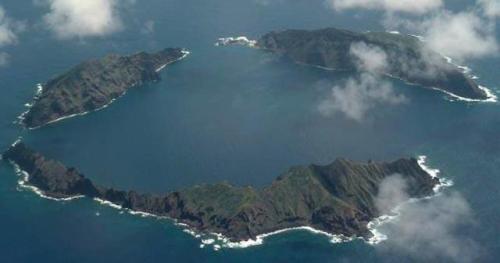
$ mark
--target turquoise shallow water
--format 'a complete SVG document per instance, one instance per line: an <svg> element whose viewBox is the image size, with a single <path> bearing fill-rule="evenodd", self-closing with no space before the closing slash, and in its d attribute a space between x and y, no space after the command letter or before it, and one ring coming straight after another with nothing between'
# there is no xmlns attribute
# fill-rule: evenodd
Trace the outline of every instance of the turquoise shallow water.
<svg viewBox="0 0 500 263"><path fill-rule="evenodd" d="M340 156L358 160L390 160L403 156L427 155L432 166L440 168L445 176L454 180L453 190L460 192L471 206L476 223L460 229L464 236L475 240L481 248L479 262L494 262L499 256L500 210L498 189L500 112L499 104L470 104L448 101L438 92L412 87L397 81L392 82L410 101L405 105L378 107L361 124L340 116L325 118L317 112L317 104L329 93L331 86L349 76L291 64L259 51L239 47L217 48L212 45L218 37L243 34L252 38L271 30L287 28L315 28L334 26L362 30L377 30L378 14L363 13L363 17L331 13L321 2L293 1L262 6L250 1L155 1L124 11L127 21L125 31L103 39L64 41L56 40L42 30L30 30L20 38L19 44L8 49L13 59L9 67L0 69L0 148L6 148L21 134L27 143L50 156L76 167L98 183L122 188L161 193L194 184L227 181L240 185L264 186L291 165L329 162ZM292 232L267 238L264 245L245 249L224 249L220 251L199 247L199 242L168 221L127 215L85 199L62 203L41 199L32 193L16 189L16 176L4 162L0 166L0 256L1 262L171 262L301 262L397 262L418 260L386 243L373 247L360 241L332 245L327 238L303 232ZM168 46L187 47L192 53L187 59L168 68L162 73L163 81L133 90L103 111L68 120L34 131L24 131L12 123L32 96L36 85L82 60L112 52L127 53L144 49L155 50ZM496 74L499 58L492 58L470 64L484 86L496 88L500 80ZM44 10L34 8L30 2L8 1L1 2L11 15L35 23ZM155 33L150 35L139 33L147 19L155 20Z"/></svg>

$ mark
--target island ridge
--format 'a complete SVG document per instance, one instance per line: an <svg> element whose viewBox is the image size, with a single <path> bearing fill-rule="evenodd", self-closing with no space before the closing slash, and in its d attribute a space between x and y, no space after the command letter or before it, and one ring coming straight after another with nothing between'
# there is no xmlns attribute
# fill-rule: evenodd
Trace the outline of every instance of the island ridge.
<svg viewBox="0 0 500 263"><path fill-rule="evenodd" d="M381 215L376 206L375 201L381 182L385 179L398 174L409 183L407 189L410 199L434 195L434 187L439 184L439 179L432 176L422 169L417 160L413 158L399 160L392 162L377 162L361 163L339 158L327 166L315 165L293 167L273 181L271 185L262 189L256 189L252 187L238 187L225 183L195 186L161 195L143 194L132 191L125 191L99 186L84 176L74 168L68 168L62 163L45 157L29 148L19 141L4 153L3 158L25 173L24 183L36 187L46 196L53 198L69 198L82 195L107 201L126 209L172 218L200 232L221 234L235 242L253 239L262 234L293 227L307 226L332 234L339 234L349 237L369 238L371 234L367 226L370 221Z"/></svg>

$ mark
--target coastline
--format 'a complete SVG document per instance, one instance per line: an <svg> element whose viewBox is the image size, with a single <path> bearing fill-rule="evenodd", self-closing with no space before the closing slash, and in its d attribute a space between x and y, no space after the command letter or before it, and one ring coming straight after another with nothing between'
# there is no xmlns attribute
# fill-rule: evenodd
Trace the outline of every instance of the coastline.
<svg viewBox="0 0 500 263"><path fill-rule="evenodd" d="M421 198L411 198L404 202L391 209L390 214L381 216L372 220L368 225L368 229L372 232L373 236L366 242L371 245L376 245L388 239L389 237L378 230L379 227L385 224L389 223L393 221L399 217L401 213L401 209L407 204L431 199L437 196L441 193L442 189L453 186L453 181L444 177L439 177L440 170L436 168L431 168L427 163L427 155L420 155L417 159L419 166L432 177L439 179L439 183L433 188L434 194L432 195Z"/></svg>
<svg viewBox="0 0 500 263"><path fill-rule="evenodd" d="M99 111L105 109L118 99L125 95L129 89L133 88L138 85L136 83L132 85L122 93L116 97L112 99L106 104L98 108L88 111L73 114L61 117L50 121L42 125L34 127L25 127L24 122L25 116L30 110L43 91L43 85L40 83L37 84L37 89L31 103L26 103L25 105L28 109L24 112L19 115L14 123L19 124L23 126L29 130L33 130L58 122L67 119L79 116L83 116L87 114ZM154 72L159 72L169 65L175 63L184 59L192 53L185 49L182 50L183 56L175 60L165 64L157 68Z"/></svg>
<svg viewBox="0 0 500 263"><path fill-rule="evenodd" d="M479 89L485 92L487 97L486 99L474 99L463 97L436 87L430 87L432 89L442 92L451 97L450 101L478 102L483 102L494 103L498 102L498 97L494 94L492 90L484 86L478 85ZM437 54L441 55L443 59L445 59L447 63L452 65L462 71L462 73L474 80L480 79L475 75L471 74L472 70L470 67L462 65L456 64L452 58L448 56L439 53ZM407 35L417 38L421 42L425 42L425 38L422 36L411 34ZM402 34L399 31L398 34Z"/></svg>
<svg viewBox="0 0 500 263"><path fill-rule="evenodd" d="M429 87L420 85L416 83L410 82L401 78L386 73L381 75L401 81L408 85L417 86L434 90L441 92L445 94L454 99L454 100L450 99L449 101L462 101L466 102L485 103L494 103L498 102L498 97L489 88L479 85L478 85L480 89L484 91L487 95L488 99L474 99L463 97L442 89L434 87ZM345 70L340 70L333 68L325 67L306 63L302 62L294 61L296 64L309 67L317 68L322 70L331 71L344 72L348 72ZM473 76L472 79L477 79L477 77ZM460 68L460 67L454 64L453 65Z"/></svg>
<svg viewBox="0 0 500 263"><path fill-rule="evenodd" d="M342 235L325 232L309 226L303 226L281 229L271 232L258 235L255 239L250 239L237 242L231 242L228 238L221 234L217 233L202 234L190 229L186 229L183 231L202 241L199 248L203 248L207 246L212 246L216 251L222 248L237 249L242 248L246 248L254 246L263 245L266 238L291 231L306 231L312 234L327 236L333 244L349 242L356 240L361 240L370 245L376 245L388 239L389 237L378 230L379 227L396 219L397 219L401 212L400 210L405 204L430 199L440 194L442 189L453 185L452 181L448 179L439 177L439 169L432 168L427 165L427 156L421 155L423 156L418 156L418 162L422 169L434 178L439 178L440 184L435 186L433 195L421 198L411 198L392 209L390 214L380 216L370 221L367 226L373 236L367 239L360 237L349 237Z"/></svg>
<svg viewBox="0 0 500 263"><path fill-rule="evenodd" d="M42 125L34 127L30 127L26 129L30 130L33 130L38 129L51 124L67 119L74 118L72 117L82 116L105 109L113 103L118 99L125 95L126 95L127 91L124 91L124 92L115 98L114 98L108 103L100 107L93 110L79 113L77 113L61 117L54 120L48 122ZM132 88L138 84L134 84L129 88Z"/></svg>
<svg viewBox="0 0 500 263"><path fill-rule="evenodd" d="M20 170L20 166L13 162L9 162L14 168L15 173L21 178L18 181L18 187L23 188L29 190L33 192L40 197L46 199L54 201L69 201L85 197L85 196L81 195L71 196L73 197L62 198L58 198L52 197L45 195L43 191L36 187L29 184L28 185L29 174L25 171L21 169Z"/></svg>
<svg viewBox="0 0 500 263"><path fill-rule="evenodd" d="M191 52L185 49L184 48L181 52L183 55L179 58L175 60L165 64L159 67L155 70L155 72L159 72L165 68L166 66L182 60L186 58L187 56L191 54Z"/></svg>
<svg viewBox="0 0 500 263"><path fill-rule="evenodd" d="M452 102L457 101L469 102L480 103L497 103L498 101L498 97L489 89L483 86L479 85L479 88L484 91L487 95L488 99L473 99L459 96L450 92L437 88L434 87L430 89L436 90L442 92L450 97L448 100Z"/></svg>
<svg viewBox="0 0 500 263"><path fill-rule="evenodd" d="M433 90L439 91L451 97L450 101L478 102L490 103L494 103L498 102L498 96L490 89L484 86L478 85L480 89L486 93L487 99L473 99L460 96L448 91L439 88L433 87L428 87L413 83L394 76L390 74L381 74L391 78L400 80L410 85L416 85L420 86L424 88L429 88ZM257 44L258 41L252 40L245 36L241 36L237 37L231 37L219 38L214 45L217 46L240 45L252 48L261 49ZM477 76L469 74L473 71L469 67L460 65L454 63L452 58L439 54L450 64L462 71L465 74L473 79L479 79ZM315 65L297 61L293 60L296 64L301 65L308 66L324 70L331 71L341 71L337 69ZM425 38L423 36L408 34L406 35L414 37L422 42L425 42ZM387 31L387 33L401 35L400 31Z"/></svg>
<svg viewBox="0 0 500 263"><path fill-rule="evenodd" d="M434 194L421 198L411 198L393 208L389 214L382 215L368 222L367 227L373 236L366 238L354 236L350 237L340 234L331 233L316 229L310 226L302 226L280 229L267 233L257 235L255 239L251 239L233 242L227 237L219 233L197 231L196 229L173 218L153 214L141 211L137 211L123 207L112 202L98 198L93 198L94 202L119 210L121 215L124 212L138 216L169 220L175 225L182 229L182 231L200 240L200 248L204 248L210 246L216 251L222 248L234 249L251 247L264 244L266 238L291 231L306 231L313 234L325 236L330 239L333 244L349 242L357 239L362 240L369 245L376 245L388 239L390 237L379 231L379 227L396 219L401 213L401 209L405 204L430 199L440 194L443 188L452 186L453 182L448 179L439 177L440 169L431 168L427 163L427 156L420 155L417 160L420 167L432 177L439 179L439 183L433 189ZM29 184L29 174L21 169L15 162L9 161L16 173L21 178L18 180L19 192L23 189L28 190L45 199L64 202L86 197L82 195L78 195L64 198L57 198L46 195L43 191L36 187ZM20 142L21 137L12 144L13 146Z"/></svg>
<svg viewBox="0 0 500 263"><path fill-rule="evenodd" d="M17 190L25 189L30 191L42 198L54 201L69 201L85 197L85 196L81 195L77 195L65 198L57 198L49 196L48 196L40 189L34 186L29 184L29 175L26 171L22 170L18 164L12 161L9 161L9 165L10 163L14 169L14 171L19 178L17 182L18 186ZM15 146L17 144L21 142L21 137L14 142L11 146ZM1 161L2 157L0 154L0 159Z"/></svg>
<svg viewBox="0 0 500 263"><path fill-rule="evenodd" d="M418 157L418 162L421 168L434 178L438 178L440 183L433 188L434 193L433 195L421 198L411 198L392 209L390 214L386 215L382 215L370 221L367 226L373 236L367 239L360 237L347 237L343 235L334 234L319 230L309 226L303 226L281 229L271 232L258 235L255 239L244 240L237 242L232 242L226 237L218 233L209 233L206 238L205 238L195 231L191 229L185 232L196 238L201 238L200 248L206 247L208 245L212 245L215 251L221 248L228 248L232 249L245 248L264 244L265 238L291 231L306 231L310 233L322 235L330 238L330 242L334 244L348 242L358 239L361 240L370 245L376 245L388 239L389 237L378 230L379 227L396 219L401 214L400 210L405 204L430 199L440 194L441 190L445 188L454 185L452 181L446 178L439 177L440 170L431 167L427 165L427 156L422 155Z"/></svg>
<svg viewBox="0 0 500 263"><path fill-rule="evenodd" d="M27 110L23 112L18 116L17 116L15 121L12 123L22 125L25 118L25 115L28 114L28 113L33 106L36 101L41 95L43 91L43 86L41 83L37 83L36 86L36 90L31 102L25 103L24 105L27 109Z"/></svg>
<svg viewBox="0 0 500 263"><path fill-rule="evenodd" d="M481 103L494 103L498 102L498 97L489 88L479 85L478 85L480 89L484 91L487 95L488 99L474 99L463 97L442 89L434 87L428 87L399 78L390 74L385 73L381 75L383 75L393 79L399 80L409 85L416 86L421 86L419 87L427 88L441 92L455 99L449 101L456 101L472 102ZM335 71L340 72L340 70L333 68L325 67L306 63L294 61L296 64L311 67L329 71ZM460 69L460 67L454 64L453 65ZM472 79L477 79L477 77L473 76ZM341 72L346 72L345 70Z"/></svg>
<svg viewBox="0 0 500 263"><path fill-rule="evenodd" d="M478 84L479 89L480 89L486 93L487 97L488 98L483 100L477 99L472 99L459 96L450 92L449 92L442 90L438 89L436 89L441 91L458 101L473 102L489 102L494 103L498 102L498 97L492 91L492 90L484 86L482 86ZM461 70L464 74L469 76L470 78L474 80L479 79L479 77L475 75L471 74L472 70L472 69L467 66L459 65L455 63L454 62L452 58L441 54L442 57L450 64L456 67Z"/></svg>

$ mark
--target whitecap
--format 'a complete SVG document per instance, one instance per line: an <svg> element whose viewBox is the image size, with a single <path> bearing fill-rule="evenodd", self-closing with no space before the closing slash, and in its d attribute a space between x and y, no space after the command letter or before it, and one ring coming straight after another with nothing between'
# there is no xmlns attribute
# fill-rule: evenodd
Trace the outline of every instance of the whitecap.
<svg viewBox="0 0 500 263"><path fill-rule="evenodd" d="M102 205L108 206L116 209L122 209L122 206L116 204L106 200L98 198L94 198L92 199Z"/></svg>
<svg viewBox="0 0 500 263"><path fill-rule="evenodd" d="M256 47L257 43L257 41L248 39L246 36L241 36L237 37L231 37L219 38L215 44L215 46L219 46L236 45L241 45L249 47Z"/></svg>
<svg viewBox="0 0 500 263"><path fill-rule="evenodd" d="M246 248L254 246L262 245L267 237L276 235L291 231L307 231L313 234L321 235L325 236L329 238L331 243L340 243L352 241L354 238L338 234L333 234L323 231L314 228L309 226L302 226L296 227L286 228L263 234L257 235L255 239L251 239L235 242L231 241L223 235L219 233L211 233L208 235L216 237L217 242L212 243L214 244L214 249L217 250L215 246L219 246L223 248L237 249L238 248ZM209 244L204 243L205 246Z"/></svg>

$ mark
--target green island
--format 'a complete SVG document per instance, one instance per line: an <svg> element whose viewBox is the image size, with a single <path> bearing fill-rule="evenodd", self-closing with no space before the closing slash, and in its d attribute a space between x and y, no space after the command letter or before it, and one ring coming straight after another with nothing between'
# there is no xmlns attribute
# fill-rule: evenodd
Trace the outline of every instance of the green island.
<svg viewBox="0 0 500 263"><path fill-rule="evenodd" d="M3 155L3 159L10 162L24 175L22 182L37 189L44 196L58 199L82 196L103 200L125 209L174 219L201 233L218 233L235 242L255 239L258 235L289 228L306 226L329 233L353 237L369 238L371 234L367 226L370 221L381 215L376 206L375 201L381 182L390 176L399 175L408 182L407 190L409 198L418 198L433 195L435 186L439 184L439 179L432 176L425 171L414 158L405 158L390 162L376 162L360 163L340 158L327 165L314 165L293 167L275 179L270 186L261 189L234 186L226 183L199 185L159 195L114 189L97 185L74 168L69 168L60 162L50 159L31 149L21 142L16 142Z"/></svg>
<svg viewBox="0 0 500 263"><path fill-rule="evenodd" d="M62 74L48 81L44 85L39 85L39 89L29 109L19 117L21 123L28 128L35 128L67 118L80 115L106 107L116 99L126 93L127 89L149 82L158 81L160 77L159 72L168 65L186 57L190 52L180 48L168 48L155 53L140 52L129 56L123 56L115 54L110 54L100 59L94 59L81 63Z"/></svg>
<svg viewBox="0 0 500 263"><path fill-rule="evenodd" d="M325 69L343 71L358 71L357 58L351 53L351 47L356 44L362 43L368 46L377 48L385 53L387 66L379 73L417 85L440 90L448 94L471 100L487 100L490 96L486 90L480 86L462 68L450 62L449 59L431 50L416 36L385 32L371 32L361 33L333 28L327 28L316 30L294 30L274 31L266 34L256 41L244 41L238 38L239 42L234 41L226 41L230 44L234 43L247 45L279 54L298 63L316 66Z"/></svg>

